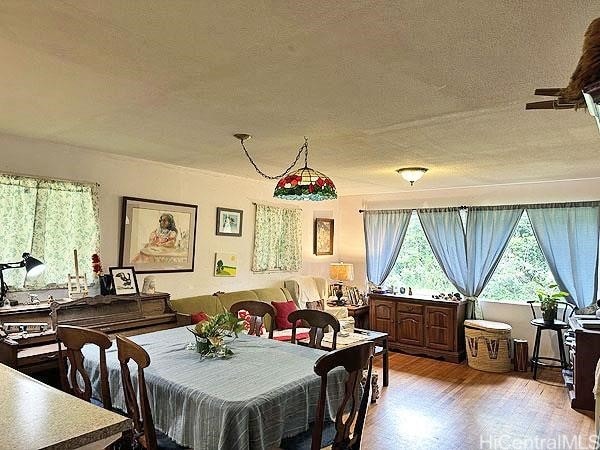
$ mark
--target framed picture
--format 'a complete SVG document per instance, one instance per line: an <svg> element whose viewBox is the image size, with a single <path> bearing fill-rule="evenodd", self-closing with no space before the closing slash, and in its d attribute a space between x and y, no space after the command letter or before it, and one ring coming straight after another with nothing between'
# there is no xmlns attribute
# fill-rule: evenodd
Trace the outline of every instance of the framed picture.
<svg viewBox="0 0 600 450"><path fill-rule="evenodd" d="M134 267L130 266L131 267L110 267L109 270L113 280L116 295L133 294L139 293Z"/></svg>
<svg viewBox="0 0 600 450"><path fill-rule="evenodd" d="M216 252L215 255L215 265L214 276L221 277L235 277L237 273L237 254L233 253L226 253Z"/></svg>
<svg viewBox="0 0 600 450"><path fill-rule="evenodd" d="M314 224L314 255L333 255L334 227L334 219L316 218Z"/></svg>
<svg viewBox="0 0 600 450"><path fill-rule="evenodd" d="M194 270L194 263L197 216L197 206L193 205L170 202L129 197L123 197L121 224L120 247L120 253L119 260L122 267L133 266L137 273L183 272L190 272Z"/></svg>
<svg viewBox="0 0 600 450"><path fill-rule="evenodd" d="M242 230L243 210L229 209L219 207L217 208L216 227L216 235L233 236L242 236Z"/></svg>

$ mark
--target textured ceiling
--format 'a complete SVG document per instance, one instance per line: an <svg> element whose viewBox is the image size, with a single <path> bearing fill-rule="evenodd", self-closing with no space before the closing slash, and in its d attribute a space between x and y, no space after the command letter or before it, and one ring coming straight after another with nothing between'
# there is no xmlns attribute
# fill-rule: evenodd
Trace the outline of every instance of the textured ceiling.
<svg viewBox="0 0 600 450"><path fill-rule="evenodd" d="M310 139L309 165L333 178L341 195L406 191L408 184L393 171L398 167L416 165L429 167L429 172L414 187L421 189L596 177L600 172L600 135L592 118L584 111L524 111L535 87L564 87L579 58L584 30L600 12L598 0L468 1L298 1L68 0L5 0L0 3L0 132L67 143L109 152L259 179L231 134L245 131L255 136L246 146L263 170L276 175L291 162L305 135Z"/></svg>

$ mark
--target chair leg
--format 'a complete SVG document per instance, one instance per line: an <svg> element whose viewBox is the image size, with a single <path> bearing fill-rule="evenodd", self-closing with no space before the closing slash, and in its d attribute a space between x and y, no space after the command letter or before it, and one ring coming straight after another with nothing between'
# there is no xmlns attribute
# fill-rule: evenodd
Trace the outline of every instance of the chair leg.
<svg viewBox="0 0 600 450"><path fill-rule="evenodd" d="M536 334L536 338L534 348L533 356L531 361L532 365L533 373L533 379L536 380L537 376L538 362L540 346L541 336L541 328L537 327Z"/></svg>
<svg viewBox="0 0 600 450"><path fill-rule="evenodd" d="M562 332L562 330L556 330L558 337L558 341L560 356L562 368L564 369L568 368L568 362L566 358L563 339Z"/></svg>

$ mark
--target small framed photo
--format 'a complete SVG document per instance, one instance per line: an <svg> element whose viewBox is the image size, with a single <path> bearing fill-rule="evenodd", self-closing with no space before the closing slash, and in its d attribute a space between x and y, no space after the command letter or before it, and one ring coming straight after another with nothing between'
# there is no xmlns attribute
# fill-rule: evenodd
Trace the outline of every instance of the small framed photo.
<svg viewBox="0 0 600 450"><path fill-rule="evenodd" d="M237 273L237 254L233 253L229 253L217 252L215 255L215 265L214 276L219 277L235 277Z"/></svg>
<svg viewBox="0 0 600 450"><path fill-rule="evenodd" d="M109 270L113 280L116 295L135 294L139 293L138 285L135 274L135 270L133 266L127 267L110 267Z"/></svg>
<svg viewBox="0 0 600 450"><path fill-rule="evenodd" d="M316 218L314 224L314 255L333 255L334 229L334 219Z"/></svg>
<svg viewBox="0 0 600 450"><path fill-rule="evenodd" d="M217 208L216 225L216 235L231 236L241 236L242 232L243 210L229 209L219 207Z"/></svg>

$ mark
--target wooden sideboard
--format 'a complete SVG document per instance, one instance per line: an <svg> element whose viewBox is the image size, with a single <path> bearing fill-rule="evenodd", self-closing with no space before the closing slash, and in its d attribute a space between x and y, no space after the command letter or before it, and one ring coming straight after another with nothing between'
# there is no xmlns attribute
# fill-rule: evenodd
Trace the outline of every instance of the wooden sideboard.
<svg viewBox="0 0 600 450"><path fill-rule="evenodd" d="M595 401L593 391L596 377L595 372L596 366L600 357L600 330L596 329L587 329L582 327L578 318L573 317L568 320L571 328L572 339L567 339L567 344L570 350L569 354L572 366L572 371L564 369L563 374L565 381L571 400L571 408L594 411L595 406Z"/></svg>
<svg viewBox="0 0 600 450"><path fill-rule="evenodd" d="M385 294L369 294L370 316L370 326L372 330L389 333L389 348L412 354L429 356L459 363L465 358L464 322L466 305L466 300L456 301L429 299L412 296L397 296Z"/></svg>
<svg viewBox="0 0 600 450"><path fill-rule="evenodd" d="M168 302L170 295L166 293L117 295L88 297L76 300L58 300L51 304L23 305L7 308L0 308L0 323L44 322L48 324L49 330L37 333L11 333L5 339L0 338L0 362L26 373L33 373L57 367L57 346L55 336L56 323L82 326L96 329L110 335L117 333L124 335L132 335L161 330L177 326L175 313L170 309Z"/></svg>

